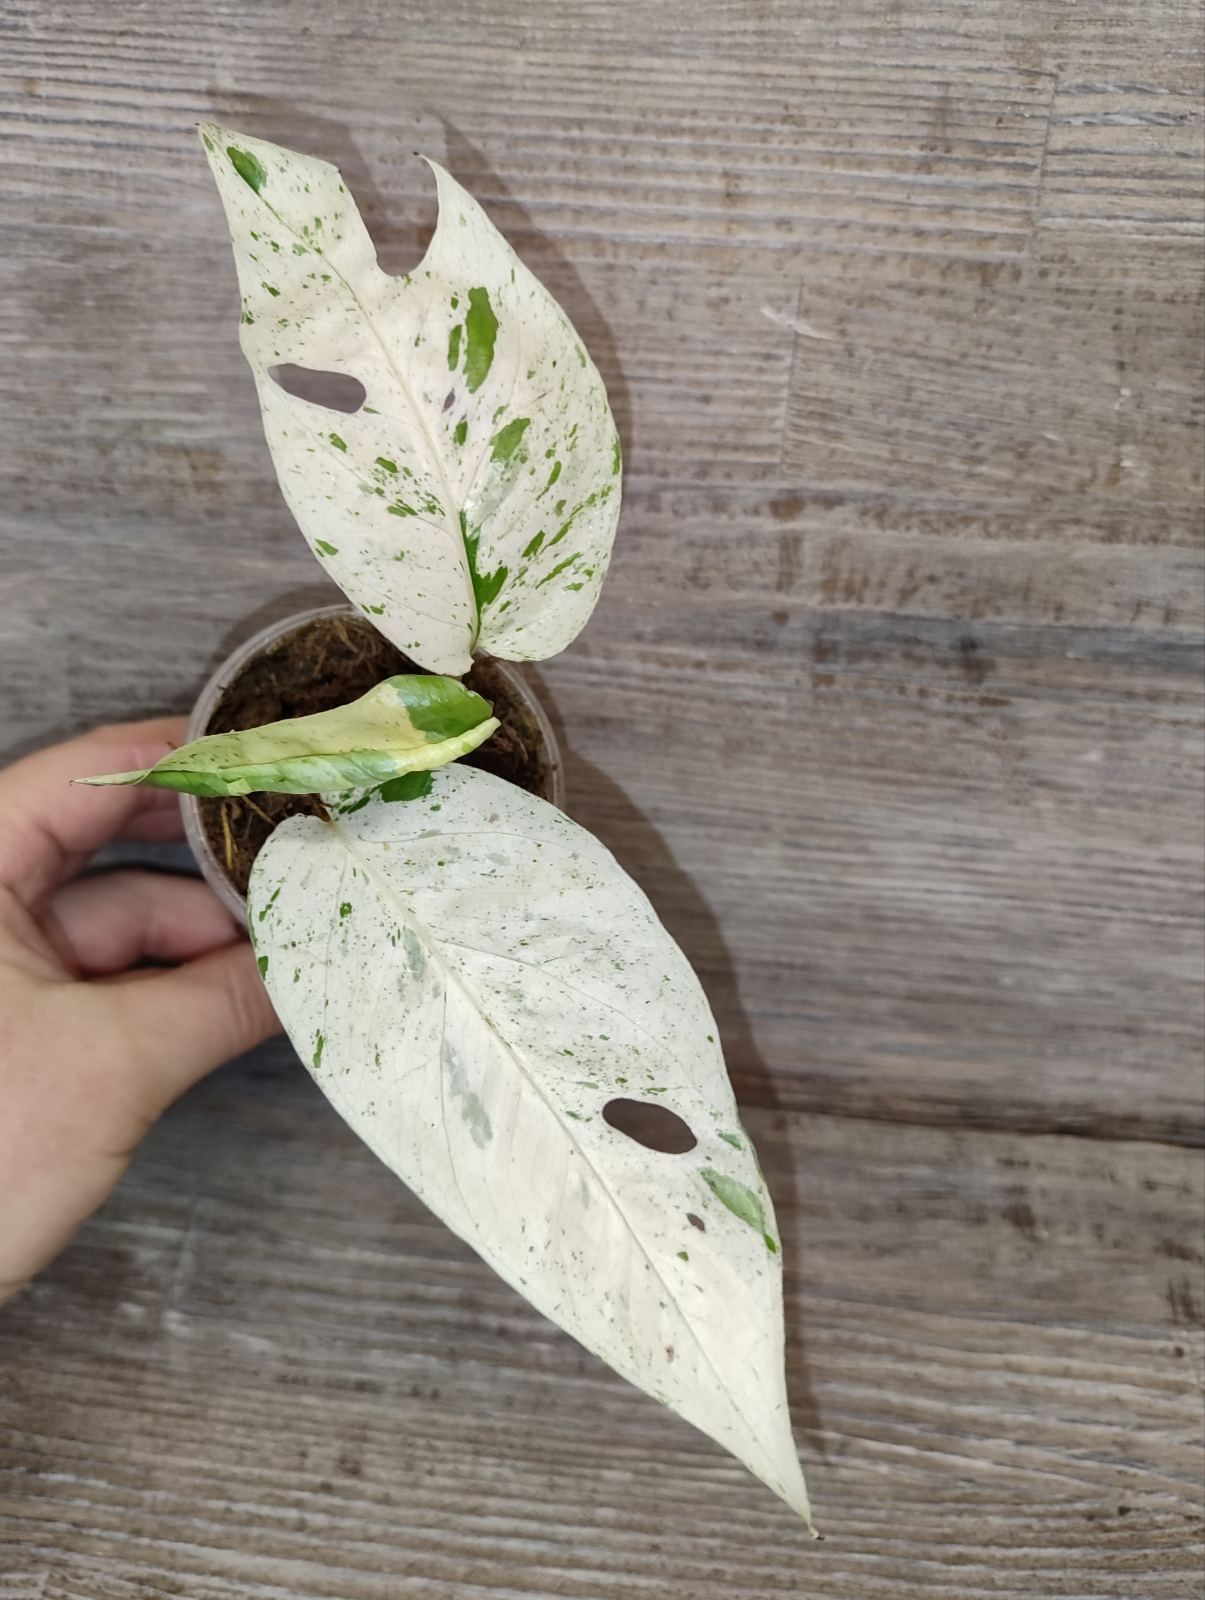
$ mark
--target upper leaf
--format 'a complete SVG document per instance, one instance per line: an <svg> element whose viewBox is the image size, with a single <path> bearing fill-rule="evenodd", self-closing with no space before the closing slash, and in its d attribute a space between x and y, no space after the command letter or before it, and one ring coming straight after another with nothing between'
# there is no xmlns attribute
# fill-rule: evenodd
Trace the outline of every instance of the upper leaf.
<svg viewBox="0 0 1205 1600"><path fill-rule="evenodd" d="M298 1051L333 1104L375 1152L512 1285L612 1366L725 1445L806 1519L807 1499L791 1432L784 1383L780 1250L773 1206L738 1115L707 1003L694 973L643 895L601 844L553 807L488 774L459 766L436 773L428 796L398 805L371 796L324 821L295 817L276 829L256 860L249 891L249 921L267 986ZM617 1097L671 1110L690 1127L677 1155L645 1148L610 1123Z"/></svg>
<svg viewBox="0 0 1205 1600"><path fill-rule="evenodd" d="M335 582L399 648L428 670L462 674L477 646L505 659L540 659L564 649L589 618L606 571L620 506L620 448L602 380L561 308L518 258L469 194L434 162L440 209L436 231L421 265L401 279L383 273L359 213L334 166L209 124L200 130L230 224L242 296L241 345L255 375L268 443L284 495L311 547ZM357 378L367 393L360 410L349 416L286 392L271 375L284 364Z"/></svg>
<svg viewBox="0 0 1205 1600"><path fill-rule="evenodd" d="M174 750L151 768L76 780L91 785L147 784L202 795L240 795L261 791L284 793L340 792L440 766L476 748L499 727L488 702L455 679L429 675L401 675L386 679L352 703L321 713L279 721L248 730L207 736Z"/></svg>

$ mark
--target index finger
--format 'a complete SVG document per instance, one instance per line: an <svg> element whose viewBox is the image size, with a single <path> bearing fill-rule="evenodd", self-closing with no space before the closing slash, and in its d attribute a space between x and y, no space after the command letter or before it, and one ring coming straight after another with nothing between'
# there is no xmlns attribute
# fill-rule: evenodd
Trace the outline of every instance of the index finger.
<svg viewBox="0 0 1205 1600"><path fill-rule="evenodd" d="M186 724L184 717L168 717L102 727L23 758L0 773L0 881L28 904L79 870L96 850L112 839L150 830L164 838L156 819L178 813L178 797L158 790L135 787L95 788L72 787L71 779L102 772L149 766L184 740Z"/></svg>

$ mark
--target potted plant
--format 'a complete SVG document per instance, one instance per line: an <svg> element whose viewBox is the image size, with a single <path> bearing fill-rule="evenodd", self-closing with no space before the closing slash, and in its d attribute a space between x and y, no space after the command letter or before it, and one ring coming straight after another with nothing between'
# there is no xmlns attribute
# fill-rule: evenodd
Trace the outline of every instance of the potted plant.
<svg viewBox="0 0 1205 1600"><path fill-rule="evenodd" d="M213 801L253 795L264 826L251 842L246 914L262 977L298 1053L329 1100L376 1154L507 1281L612 1367L727 1447L812 1526L784 1390L780 1243L771 1200L733 1098L712 1016L697 978L642 893L599 842L559 810L555 742L509 662L546 658L567 646L589 617L607 569L620 503L620 445L601 379L568 319L463 189L436 164L439 222L423 262L400 280L383 274L357 209L332 165L209 125L200 132L230 223L241 293L241 340L257 384L269 447L285 497L312 550L353 606L253 643L202 699L196 738L148 770L87 781L156 783ZM313 700L317 622L347 640L364 679L344 705ZM510 720L511 743L537 758L526 787L458 757L481 760ZM209 874L237 894L219 823L193 809L190 826ZM246 680L268 656L290 694L261 702L284 713L247 728L257 701ZM297 374L333 373L352 399L308 398Z"/></svg>

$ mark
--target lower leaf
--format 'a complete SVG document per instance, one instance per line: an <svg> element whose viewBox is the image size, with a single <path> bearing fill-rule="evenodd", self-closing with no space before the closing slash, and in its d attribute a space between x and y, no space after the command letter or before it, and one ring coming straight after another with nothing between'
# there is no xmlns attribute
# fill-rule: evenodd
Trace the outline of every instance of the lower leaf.
<svg viewBox="0 0 1205 1600"><path fill-rule="evenodd" d="M534 1305L628 1378L725 1445L807 1521L808 1502L791 1432L784 1379L781 1262L773 1205L738 1115L706 999L689 965L640 891L600 843L553 807L484 772L458 767L437 772L427 795L392 803L374 794L346 805L329 820L291 818L270 837L249 886L250 923L269 991L297 1049L327 1097L378 1156Z"/></svg>

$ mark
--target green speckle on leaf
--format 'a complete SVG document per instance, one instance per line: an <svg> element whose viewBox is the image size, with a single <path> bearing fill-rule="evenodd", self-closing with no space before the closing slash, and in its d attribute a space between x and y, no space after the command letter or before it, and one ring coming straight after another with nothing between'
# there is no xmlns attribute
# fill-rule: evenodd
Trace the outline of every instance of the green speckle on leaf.
<svg viewBox="0 0 1205 1600"><path fill-rule="evenodd" d="M280 297L280 290L276 287L266 282L262 282L262 286L271 297Z"/></svg>
<svg viewBox="0 0 1205 1600"><path fill-rule="evenodd" d="M261 979L265 978L269 967L269 957L266 955L262 955L257 958L257 966Z"/></svg>
<svg viewBox="0 0 1205 1600"><path fill-rule="evenodd" d="M454 443L458 446L462 446L466 442L468 433L468 426L467 419L462 418L457 424L452 435Z"/></svg>
<svg viewBox="0 0 1205 1600"><path fill-rule="evenodd" d="M493 1138L493 1132L489 1116L481 1099L469 1084L460 1056L453 1045L445 1038L442 1048L441 1061L447 1075L449 1088L460 1105L462 1118L475 1145L482 1149Z"/></svg>
<svg viewBox="0 0 1205 1600"><path fill-rule="evenodd" d="M315 1039L313 1060L312 1064L314 1069L319 1068L321 1062L325 1044L325 1038L323 1033L320 1031L316 1033Z"/></svg>
<svg viewBox="0 0 1205 1600"><path fill-rule="evenodd" d="M470 393L474 393L485 380L492 366L498 323L490 302L488 291L483 287L469 289L469 306L464 324L467 336L467 345L465 359L465 381Z"/></svg>
<svg viewBox="0 0 1205 1600"><path fill-rule="evenodd" d="M505 565L499 565L491 574L480 575L474 570L472 574L474 593L479 612L496 599L510 573Z"/></svg>
<svg viewBox="0 0 1205 1600"><path fill-rule="evenodd" d="M338 808L338 814L344 816L352 814L367 805L373 796L373 791L369 790L354 801Z"/></svg>
<svg viewBox="0 0 1205 1600"><path fill-rule="evenodd" d="M397 501L386 508L388 513L400 517L413 517L418 515L417 509L402 501Z"/></svg>
<svg viewBox="0 0 1205 1600"><path fill-rule="evenodd" d="M536 534L522 552L523 559L529 559L537 554L543 542L545 535L544 531L542 530Z"/></svg>
<svg viewBox="0 0 1205 1600"><path fill-rule="evenodd" d="M321 555L332 556L338 553L338 548L328 541L320 539L315 541L315 548Z"/></svg>
<svg viewBox="0 0 1205 1600"><path fill-rule="evenodd" d="M612 471L613 475L618 475L621 469L622 459L622 451L621 442L618 434L616 434L613 451L613 460Z"/></svg>
<svg viewBox="0 0 1205 1600"><path fill-rule="evenodd" d="M428 770L422 770L400 775L382 784L377 792L382 800L388 802L409 801L425 797L431 792L433 781L432 773Z"/></svg>
<svg viewBox="0 0 1205 1600"><path fill-rule="evenodd" d="M258 920L262 923L274 905L280 894L282 886L278 886L258 914Z"/></svg>
<svg viewBox="0 0 1205 1600"><path fill-rule="evenodd" d="M392 459L381 457L377 457L374 464L385 472L392 475L397 475L398 469L396 464Z"/></svg>
<svg viewBox="0 0 1205 1600"><path fill-rule="evenodd" d="M558 481L562 468L562 463L558 458L554 463L544 489L541 493L546 493Z"/></svg>
<svg viewBox="0 0 1205 1600"><path fill-rule="evenodd" d="M254 154L240 149L231 145L225 152L236 172L257 194L261 193L267 179L267 170Z"/></svg>
<svg viewBox="0 0 1205 1600"><path fill-rule="evenodd" d="M339 909L339 915L341 919L348 917L352 912L353 907L351 903L345 901L340 904Z"/></svg>
<svg viewBox="0 0 1205 1600"><path fill-rule="evenodd" d="M452 294L450 301L451 309L456 310L459 306L459 295Z"/></svg>
<svg viewBox="0 0 1205 1600"><path fill-rule="evenodd" d="M500 565L491 573L481 573L477 566L477 553L480 529L468 529L466 516L462 509L460 513L461 533L477 610L479 618L482 609L496 599L509 574L509 569L504 565Z"/></svg>
<svg viewBox="0 0 1205 1600"><path fill-rule="evenodd" d="M451 329L448 336L447 351L447 362L449 371L453 371L457 368L459 361L463 324L457 323Z"/></svg>
<svg viewBox="0 0 1205 1600"><path fill-rule="evenodd" d="M677 1258L683 1261L689 1261L689 1255L687 1251L683 1250L676 1253L677 1254Z"/></svg>
<svg viewBox="0 0 1205 1600"><path fill-rule="evenodd" d="M329 436L329 440L333 446L342 452L347 452L347 447L346 442L337 434L332 432Z"/></svg>
<svg viewBox="0 0 1205 1600"><path fill-rule="evenodd" d="M381 604L365 604L364 610L370 614L375 615L384 615L386 608L382 602Z"/></svg>
<svg viewBox="0 0 1205 1600"><path fill-rule="evenodd" d="M700 1175L711 1191L732 1214L761 1234L768 1251L775 1255L778 1251L777 1242L767 1233L764 1209L758 1195L744 1184L710 1168L703 1168Z"/></svg>
<svg viewBox="0 0 1205 1600"><path fill-rule="evenodd" d="M403 948L407 965L413 977L417 978L422 976L426 966L426 956L422 946L416 934L409 928L404 928L403 933Z"/></svg>
<svg viewBox="0 0 1205 1600"><path fill-rule="evenodd" d="M720 1132L718 1137L735 1149L741 1151L744 1147L742 1142L736 1135L726 1132Z"/></svg>
<svg viewBox="0 0 1205 1600"><path fill-rule="evenodd" d="M530 417L515 417L494 435L491 441L491 457L494 462L508 463L517 450L530 423Z"/></svg>
<svg viewBox="0 0 1205 1600"><path fill-rule="evenodd" d="M565 558L537 583L536 587L540 588L551 581L578 559L578 555L575 553Z"/></svg>

